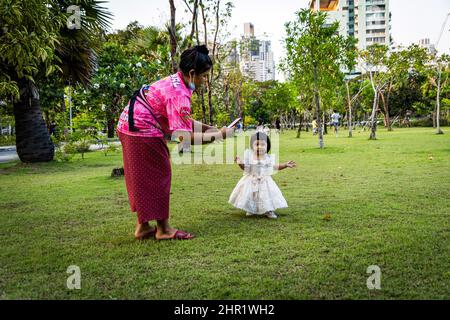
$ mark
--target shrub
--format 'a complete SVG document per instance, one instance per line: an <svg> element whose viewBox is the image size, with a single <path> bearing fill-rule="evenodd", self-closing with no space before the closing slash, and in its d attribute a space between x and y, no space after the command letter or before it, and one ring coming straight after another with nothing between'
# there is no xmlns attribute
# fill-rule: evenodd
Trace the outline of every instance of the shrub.
<svg viewBox="0 0 450 320"><path fill-rule="evenodd" d="M414 119L410 121L411 127L433 127L433 122L432 118L426 117L428 118ZM449 123L448 119L441 117L440 122L440 126L448 126L449 124Z"/></svg>
<svg viewBox="0 0 450 320"><path fill-rule="evenodd" d="M104 148L102 150L105 156L107 156L108 153L113 153L117 151L118 149L117 145L113 143L104 143Z"/></svg>
<svg viewBox="0 0 450 320"><path fill-rule="evenodd" d="M14 136L2 136L4 135L0 136L0 146L6 146L15 145L16 143L16 137Z"/></svg>
<svg viewBox="0 0 450 320"><path fill-rule="evenodd" d="M82 157L83 160L84 158L84 154L89 151L90 144L88 140L80 140L75 143L75 149L77 153L81 153Z"/></svg>

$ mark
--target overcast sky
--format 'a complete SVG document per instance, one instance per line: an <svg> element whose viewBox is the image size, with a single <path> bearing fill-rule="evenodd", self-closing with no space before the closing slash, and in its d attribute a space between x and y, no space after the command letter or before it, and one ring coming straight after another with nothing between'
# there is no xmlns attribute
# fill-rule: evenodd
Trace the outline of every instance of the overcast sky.
<svg viewBox="0 0 450 320"><path fill-rule="evenodd" d="M294 19L294 13L300 9L306 7L309 0L233 0L235 6L229 28L234 37L239 37L243 32L243 24L250 21L254 24L256 36L266 33L270 41L271 39L276 62L277 64L283 53L284 23ZM390 0L390 10L392 14L392 34L395 44L409 45L423 38L430 38L431 42L435 43L447 14L450 13L450 0ZM116 29L124 28L130 22L136 20L145 26L152 25L161 26L170 19L169 0L109 0L109 3L105 4L114 15L112 27ZM450 20L449 20L438 48L440 52L450 53ZM177 8L177 22L188 22L189 16L185 12L185 6L182 0L174 0ZM231 0L223 0L226 2Z"/></svg>

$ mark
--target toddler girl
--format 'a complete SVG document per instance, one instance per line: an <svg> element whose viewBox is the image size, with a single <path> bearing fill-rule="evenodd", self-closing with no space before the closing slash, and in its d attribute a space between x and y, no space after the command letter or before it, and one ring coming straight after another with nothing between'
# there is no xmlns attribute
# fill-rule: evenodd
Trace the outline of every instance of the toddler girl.
<svg viewBox="0 0 450 320"><path fill-rule="evenodd" d="M240 158L236 156L236 162L244 172L243 176L237 184L229 198L229 202L237 208L247 211L247 216L258 215L264 215L272 219L276 219L277 217L274 211L279 208L284 208L288 206L279 188L273 180L271 176L275 170L280 170L296 167L296 163L292 160L282 164L275 164L275 159L274 155L269 154L271 146L269 137L264 132L258 132L251 137L250 142L251 149L246 150L244 154L244 161L242 162Z"/></svg>

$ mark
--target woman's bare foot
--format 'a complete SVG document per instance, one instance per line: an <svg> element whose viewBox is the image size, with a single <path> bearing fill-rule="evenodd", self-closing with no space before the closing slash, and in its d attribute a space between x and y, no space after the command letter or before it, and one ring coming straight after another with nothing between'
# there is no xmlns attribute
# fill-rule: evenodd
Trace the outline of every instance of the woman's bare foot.
<svg viewBox="0 0 450 320"><path fill-rule="evenodd" d="M149 223L140 224L138 223L136 227L135 234L135 238L139 240L142 240L154 237L156 231L156 227L153 227L148 224Z"/></svg>
<svg viewBox="0 0 450 320"><path fill-rule="evenodd" d="M155 233L155 238L158 240L166 240L170 239L187 240L194 238L195 237L191 234L184 231L180 230L170 227L169 227L164 230L161 228L157 228L156 235Z"/></svg>
<svg viewBox="0 0 450 320"><path fill-rule="evenodd" d="M157 220L157 230L155 235L155 239L160 240L175 239L184 240L188 240L193 238L195 237L191 234L181 230L178 230L174 228L170 227L168 218L164 220Z"/></svg>

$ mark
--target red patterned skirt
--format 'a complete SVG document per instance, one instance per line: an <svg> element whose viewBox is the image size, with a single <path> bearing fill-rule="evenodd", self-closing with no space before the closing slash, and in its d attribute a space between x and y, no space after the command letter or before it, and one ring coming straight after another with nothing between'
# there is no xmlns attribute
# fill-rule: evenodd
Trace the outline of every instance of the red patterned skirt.
<svg viewBox="0 0 450 320"><path fill-rule="evenodd" d="M122 145L123 152L124 170L126 186L130 205L132 212L137 212L138 220L140 224L153 220L163 220L169 218L169 209L171 182L171 174L170 153L168 147L164 138L150 137L138 137L117 132Z"/></svg>

